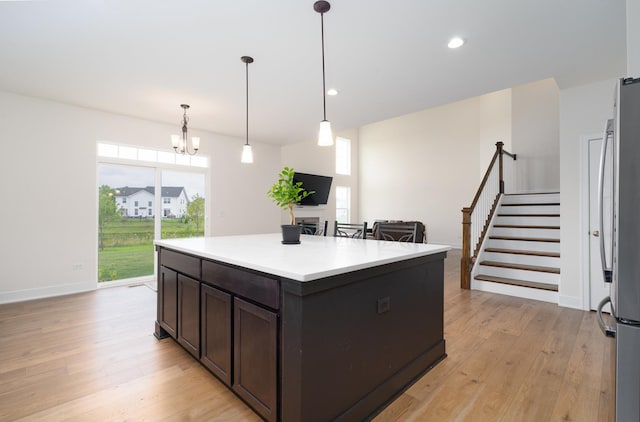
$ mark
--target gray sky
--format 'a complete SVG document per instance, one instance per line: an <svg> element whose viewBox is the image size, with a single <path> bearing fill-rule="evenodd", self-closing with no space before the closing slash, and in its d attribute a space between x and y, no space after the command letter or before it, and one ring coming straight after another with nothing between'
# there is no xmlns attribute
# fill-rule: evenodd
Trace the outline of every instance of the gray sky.
<svg viewBox="0 0 640 422"><path fill-rule="evenodd" d="M98 186L104 185L108 185L112 188L117 188L126 186L131 187L139 187L154 186L155 176L155 169L147 167L105 164L99 164L98 175ZM189 198L192 199L195 194L205 197L205 179L204 174L197 173L162 170L157 170L162 172L162 186L180 186L184 187Z"/></svg>

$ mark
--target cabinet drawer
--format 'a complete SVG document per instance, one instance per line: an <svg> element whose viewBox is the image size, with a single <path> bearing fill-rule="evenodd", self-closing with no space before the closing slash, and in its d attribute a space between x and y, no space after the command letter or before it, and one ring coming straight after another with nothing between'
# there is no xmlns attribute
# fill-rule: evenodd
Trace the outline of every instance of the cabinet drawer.
<svg viewBox="0 0 640 422"><path fill-rule="evenodd" d="M162 248L161 247L159 259L161 265L190 276L191 278L200 279L200 273L201 269L200 267L201 259L181 253Z"/></svg>
<svg viewBox="0 0 640 422"><path fill-rule="evenodd" d="M242 297L250 299L274 309L279 309L279 292L277 280L227 266L210 261L203 260L202 265L202 281L209 284L216 286Z"/></svg>

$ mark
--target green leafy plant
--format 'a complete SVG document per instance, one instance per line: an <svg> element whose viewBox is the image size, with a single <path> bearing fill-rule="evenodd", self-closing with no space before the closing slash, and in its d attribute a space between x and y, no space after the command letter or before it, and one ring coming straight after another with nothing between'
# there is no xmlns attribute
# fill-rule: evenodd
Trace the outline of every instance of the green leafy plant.
<svg viewBox="0 0 640 422"><path fill-rule="evenodd" d="M291 221L291 225L295 225L295 221L293 209L296 204L306 197L316 192L314 191L306 191L302 186L302 182L294 182L294 168L285 167L278 175L278 180L267 193L267 196L273 199L279 207L289 211Z"/></svg>

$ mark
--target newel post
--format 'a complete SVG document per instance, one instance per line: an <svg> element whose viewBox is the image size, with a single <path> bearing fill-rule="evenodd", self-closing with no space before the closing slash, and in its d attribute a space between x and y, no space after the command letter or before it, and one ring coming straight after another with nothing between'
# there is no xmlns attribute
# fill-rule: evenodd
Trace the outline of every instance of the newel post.
<svg viewBox="0 0 640 422"><path fill-rule="evenodd" d="M460 271L461 278L460 283L461 281L460 287L463 289L470 289L471 258L470 254L471 232L471 208L466 207L462 209L463 216L462 227L462 253Z"/></svg>
<svg viewBox="0 0 640 422"><path fill-rule="evenodd" d="M502 195L504 192L504 187L503 166L503 148L504 144L502 141L498 141L496 144L499 162L499 191Z"/></svg>

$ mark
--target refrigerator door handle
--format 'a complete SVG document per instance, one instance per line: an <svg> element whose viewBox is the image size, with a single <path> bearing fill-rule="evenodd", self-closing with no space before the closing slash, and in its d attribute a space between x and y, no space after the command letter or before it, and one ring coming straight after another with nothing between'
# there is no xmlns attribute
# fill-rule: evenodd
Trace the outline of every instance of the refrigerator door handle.
<svg viewBox="0 0 640 422"><path fill-rule="evenodd" d="M603 307L608 303L611 303L611 299L608 295L600 302L597 308L597 317L598 323L605 336L615 338L616 336L616 328L606 325L603 318L602 311ZM612 310L613 312L613 307Z"/></svg>
<svg viewBox="0 0 640 422"><path fill-rule="evenodd" d="M599 223L599 233L604 234L604 193L606 153L609 138L613 133L613 118L606 121L603 137L599 169L598 190L598 201ZM605 237L601 235L600 238L600 253L603 272L604 281L608 283L612 283L612 268L607 266L605 248Z"/></svg>

